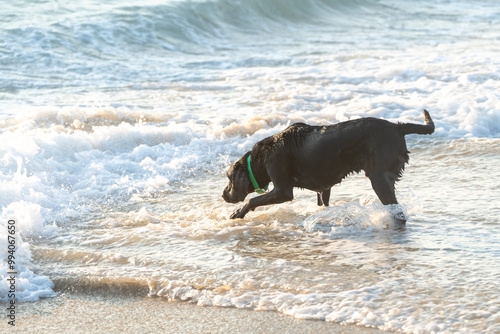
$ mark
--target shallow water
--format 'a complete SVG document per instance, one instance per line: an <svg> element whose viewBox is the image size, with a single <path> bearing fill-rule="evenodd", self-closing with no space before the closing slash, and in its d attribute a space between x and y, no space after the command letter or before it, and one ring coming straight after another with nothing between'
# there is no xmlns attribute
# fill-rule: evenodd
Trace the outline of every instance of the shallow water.
<svg viewBox="0 0 500 334"><path fill-rule="evenodd" d="M398 2L288 1L150 1L54 3L22 0L0 9L6 19L0 23L0 129L0 201L3 225L15 218L19 238L17 295L19 300L32 301L51 296L62 290L147 295L205 305L277 311L301 319L317 319L412 333L479 333L500 331L499 205L500 108L499 7L495 2L459 3L420 1L412 9ZM227 167L261 139L278 132L291 123L330 124L367 115L397 121L423 123L422 108L428 108L437 126L433 136L407 135L410 158L396 196L409 217L405 229L392 222L390 209L381 206L365 176L356 174L333 188L330 208L317 208L315 193L296 189L294 202L259 208L242 220L227 219L238 206L225 203L221 198ZM7 301L6 227L1 229L0 246L2 257L0 299Z"/></svg>

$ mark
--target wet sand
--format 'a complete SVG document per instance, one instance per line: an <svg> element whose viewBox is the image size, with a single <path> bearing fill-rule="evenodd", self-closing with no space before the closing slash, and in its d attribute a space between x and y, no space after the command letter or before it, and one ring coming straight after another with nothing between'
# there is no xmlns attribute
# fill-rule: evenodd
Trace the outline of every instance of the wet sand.
<svg viewBox="0 0 500 334"><path fill-rule="evenodd" d="M199 307L191 304L179 302L169 302L154 298L94 296L86 295L65 293L55 298L46 299L33 303L17 303L16 326L7 325L7 319L3 315L0 327L0 332L5 333L267 333L346 333L365 333L374 334L383 332L373 329L355 326L342 326L338 324L321 321L311 321L299 320L274 312L263 312L230 308L206 307ZM5 311L6 304L2 302L1 307Z"/></svg>

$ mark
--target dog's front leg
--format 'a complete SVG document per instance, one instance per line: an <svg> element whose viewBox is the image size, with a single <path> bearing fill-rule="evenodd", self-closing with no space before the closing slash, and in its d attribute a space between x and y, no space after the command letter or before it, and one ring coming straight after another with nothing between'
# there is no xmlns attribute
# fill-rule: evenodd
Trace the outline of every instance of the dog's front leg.
<svg viewBox="0 0 500 334"><path fill-rule="evenodd" d="M230 219L243 218L249 211L253 210L257 207L266 205L277 204L293 200L293 188L288 189L284 190L285 189L274 188L271 192L251 199L241 208L236 211L231 215Z"/></svg>

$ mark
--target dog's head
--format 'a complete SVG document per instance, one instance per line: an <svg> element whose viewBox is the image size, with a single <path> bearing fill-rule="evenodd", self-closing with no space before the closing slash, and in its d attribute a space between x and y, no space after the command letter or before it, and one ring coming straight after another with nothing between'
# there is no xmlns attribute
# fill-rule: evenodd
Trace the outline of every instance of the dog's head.
<svg viewBox="0 0 500 334"><path fill-rule="evenodd" d="M244 200L248 194L254 191L249 178L249 173L246 161L249 153L248 153L234 163L227 172L227 176L229 180L228 184L224 190L222 196L226 202L231 203L236 203L240 202Z"/></svg>

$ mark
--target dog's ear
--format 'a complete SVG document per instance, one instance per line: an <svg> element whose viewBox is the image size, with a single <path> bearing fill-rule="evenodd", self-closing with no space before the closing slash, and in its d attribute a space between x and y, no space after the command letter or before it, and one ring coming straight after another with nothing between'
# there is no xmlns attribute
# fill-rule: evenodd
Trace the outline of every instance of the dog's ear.
<svg viewBox="0 0 500 334"><path fill-rule="evenodd" d="M248 193L253 192L253 188L250 181L247 168L243 166L239 168L234 180L233 181L233 186L236 186L239 190L243 191L244 190L246 192L245 197Z"/></svg>
<svg viewBox="0 0 500 334"><path fill-rule="evenodd" d="M230 182L237 182L242 180L236 180L238 179L243 175L248 173L248 169L246 165L246 157L248 157L248 153L241 158L234 162L230 167L227 173L227 177L229 178Z"/></svg>

